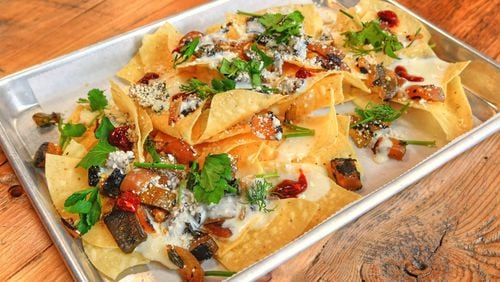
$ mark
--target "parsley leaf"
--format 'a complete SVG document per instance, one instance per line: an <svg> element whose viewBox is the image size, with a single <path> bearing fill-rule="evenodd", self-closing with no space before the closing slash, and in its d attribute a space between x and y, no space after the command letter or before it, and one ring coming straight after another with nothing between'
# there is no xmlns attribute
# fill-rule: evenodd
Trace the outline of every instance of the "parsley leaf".
<svg viewBox="0 0 500 282"><path fill-rule="evenodd" d="M359 125L367 123L371 121L378 120L385 122L391 122L399 118L406 110L409 106L409 103L406 104L398 111L393 108L387 104L378 105L371 102L369 102L364 109L357 107L354 112L361 118L361 121L354 124L350 127L355 127Z"/></svg>
<svg viewBox="0 0 500 282"><path fill-rule="evenodd" d="M269 57L265 52L259 49L255 43L254 43L251 48L251 50L257 53L261 59L263 63L264 63L263 68L266 68L274 63L274 60Z"/></svg>
<svg viewBox="0 0 500 282"><path fill-rule="evenodd" d="M273 63L273 60L267 56L264 52L260 50L256 47L262 54L260 54L257 52L262 59L262 61L253 59L249 61L245 61L239 58L236 58L230 61L224 58L218 71L225 77L229 79L234 79L241 73L246 73L249 75L251 84L253 88L257 89L262 88L262 80L261 78L262 72L265 68Z"/></svg>
<svg viewBox="0 0 500 282"><path fill-rule="evenodd" d="M260 24L262 24L266 30L266 31L258 36L260 37L271 37L275 39L279 43L288 43L289 39L293 36L301 36L301 31L304 17L299 11L295 11L289 14L272 13L268 13L261 15L243 12L239 11L238 14L246 15L248 16L257 17Z"/></svg>
<svg viewBox="0 0 500 282"><path fill-rule="evenodd" d="M191 41L180 48L180 54L176 54L174 60L174 67L187 61L188 61L195 52L197 46L198 46L200 39L198 36Z"/></svg>
<svg viewBox="0 0 500 282"><path fill-rule="evenodd" d="M103 90L97 89L91 89L88 93L88 100L90 104L91 111L102 111L108 104L107 98L104 94Z"/></svg>
<svg viewBox="0 0 500 282"><path fill-rule="evenodd" d="M214 79L211 81L212 87L213 89L218 92L224 92L229 91L235 89L236 84L233 80L229 79Z"/></svg>
<svg viewBox="0 0 500 282"><path fill-rule="evenodd" d="M267 209L267 200L269 195L269 191L273 188L272 184L263 178L256 178L253 185L248 189L246 191L246 197L249 204L258 207L259 211L262 211L266 213L273 211L275 209Z"/></svg>
<svg viewBox="0 0 500 282"><path fill-rule="evenodd" d="M218 204L225 192L235 193L238 190L232 184L233 181L231 160L227 154L223 153L224 154L211 155L207 156L203 167L200 172L198 167L198 163L194 162L191 168L188 179L188 186L193 189L196 201L208 204L213 203Z"/></svg>
<svg viewBox="0 0 500 282"><path fill-rule="evenodd" d="M99 194L99 189L95 187L91 187L91 188L81 191L76 192L71 195L65 200L64 204L64 208L66 212L73 213L79 213L80 219L76 224L76 226L81 236L82 235L88 232L92 226L98 222L100 218L102 205L101 204L101 200Z"/></svg>
<svg viewBox="0 0 500 282"><path fill-rule="evenodd" d="M106 141L101 141L90 150L87 154L77 165L86 169L90 168L92 166L99 166L103 164L106 160L109 154L109 153L114 152L118 149L117 148L111 145Z"/></svg>
<svg viewBox="0 0 500 282"><path fill-rule="evenodd" d="M100 126L96 129L95 136L99 141L87 154L77 165L86 169L90 168L92 166L98 166L103 164L106 160L109 154L117 150L117 148L108 143L108 138L109 134L114 128L108 118L104 117L101 121Z"/></svg>
<svg viewBox="0 0 500 282"><path fill-rule="evenodd" d="M101 119L99 126L96 130L95 133L95 137L98 139L102 141L107 141L110 133L115 129L115 128L111 122L107 117L105 117Z"/></svg>
<svg viewBox="0 0 500 282"><path fill-rule="evenodd" d="M63 148L65 148L68 143L70 142L72 136L73 137L79 137L83 135L86 131L87 129L84 125L80 123L74 124L70 122L68 123L64 123L60 120L59 119L58 128L58 129L60 133L59 145Z"/></svg>
<svg viewBox="0 0 500 282"><path fill-rule="evenodd" d="M378 21L375 20L370 22L362 23L363 29L360 31L354 32L352 31L341 33L346 37L345 46L350 48L360 55L364 55L370 52L383 52L390 57L397 59L401 59L394 53L404 47L398 40L396 36L385 31L381 28ZM366 49L364 45L371 45L372 49Z"/></svg>

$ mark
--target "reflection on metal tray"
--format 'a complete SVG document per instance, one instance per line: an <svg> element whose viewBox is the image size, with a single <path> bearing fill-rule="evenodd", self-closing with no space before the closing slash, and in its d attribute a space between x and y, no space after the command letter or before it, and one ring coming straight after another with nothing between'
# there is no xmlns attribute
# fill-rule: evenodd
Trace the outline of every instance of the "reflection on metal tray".
<svg viewBox="0 0 500 282"><path fill-rule="evenodd" d="M114 78L114 73L129 61L140 45L142 37L159 27L164 20L127 33L59 58L6 77L0 80L0 102L3 106L0 112L0 139L9 159L33 204L53 240L74 276L78 280L97 281L103 279L89 262L82 250L81 244L65 231L51 202L43 176L31 164L31 156L41 141L56 138L55 131L34 131L31 116L33 112L67 109L66 115L72 108L73 103L89 86L107 88L108 80ZM500 98L496 94L496 89L500 88L499 64L407 10L395 1L389 0L389 2L405 10L427 25L437 46L434 51L443 59L450 61L460 61L471 60L470 64L461 77L478 124L473 130L451 142L414 166L389 183L369 190L362 199L345 208L315 228L289 244L277 252L235 275L231 280L246 281L255 280L331 233L357 218L463 152L499 130L500 126L500 116L497 109ZM225 12L240 10L257 10L253 1L237 0L222 0L212 2L168 19L173 24L184 33L196 27L207 27L222 20ZM311 1L295 0L260 1L258 9L290 3L306 3ZM351 6L359 1L341 0L341 4Z"/></svg>

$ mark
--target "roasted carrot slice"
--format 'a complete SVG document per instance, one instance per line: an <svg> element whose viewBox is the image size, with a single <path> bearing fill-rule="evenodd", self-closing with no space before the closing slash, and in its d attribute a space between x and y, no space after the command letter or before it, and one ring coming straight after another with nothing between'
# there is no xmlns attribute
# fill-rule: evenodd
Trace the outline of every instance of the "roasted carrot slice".
<svg viewBox="0 0 500 282"><path fill-rule="evenodd" d="M362 188L362 184L360 178L360 174L355 165L356 160L351 158L338 158L331 160L331 166L335 182L342 187L348 190L354 191Z"/></svg>
<svg viewBox="0 0 500 282"><path fill-rule="evenodd" d="M432 101L443 102L445 98L444 92L443 92L442 88L438 87L434 85L413 85L406 88L406 92L410 99L414 100L418 100L423 99L428 101Z"/></svg>

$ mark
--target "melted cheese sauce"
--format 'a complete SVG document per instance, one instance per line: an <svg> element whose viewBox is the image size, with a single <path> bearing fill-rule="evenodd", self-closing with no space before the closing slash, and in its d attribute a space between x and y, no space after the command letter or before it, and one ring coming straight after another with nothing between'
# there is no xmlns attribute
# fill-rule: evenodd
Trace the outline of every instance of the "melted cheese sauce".
<svg viewBox="0 0 500 282"><path fill-rule="evenodd" d="M443 82L445 77L446 71L450 64L436 57L432 57L428 58L402 58L401 60L397 60L388 67L390 70L394 70L397 66L401 66L405 67L410 75L419 76L424 78L424 81L420 82L410 82L406 81L403 87L406 87L412 85L429 85L431 84L443 88Z"/></svg>
<svg viewBox="0 0 500 282"><path fill-rule="evenodd" d="M279 146L278 151L278 156L276 160L278 162L284 162L288 163L294 161L299 161L307 156L314 145L315 138L311 137L301 137L299 138L289 138L285 139L283 143Z"/></svg>

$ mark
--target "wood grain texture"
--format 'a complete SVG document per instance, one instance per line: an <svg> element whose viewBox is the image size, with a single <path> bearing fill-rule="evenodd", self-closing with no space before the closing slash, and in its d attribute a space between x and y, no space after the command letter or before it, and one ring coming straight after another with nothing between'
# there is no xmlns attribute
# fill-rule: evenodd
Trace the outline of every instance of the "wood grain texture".
<svg viewBox="0 0 500 282"><path fill-rule="evenodd" d="M500 260L499 153L500 135L498 133L471 150L341 230L328 237L272 272L266 278L275 281L348 281L479 280L500 280ZM121 33L199 4L207 0L174 1L126 1L110 0L73 1L69 0L2 0L0 7L0 77ZM0 275L0 281L32 281L36 280L57 281L72 280L70 275L25 195L15 198L10 195L9 188L19 185L3 154L0 153ZM500 6L499 0L457 0L443 1L421 0L399 0L404 4L434 23L497 60L500 56L499 42L500 20L496 13Z"/></svg>

